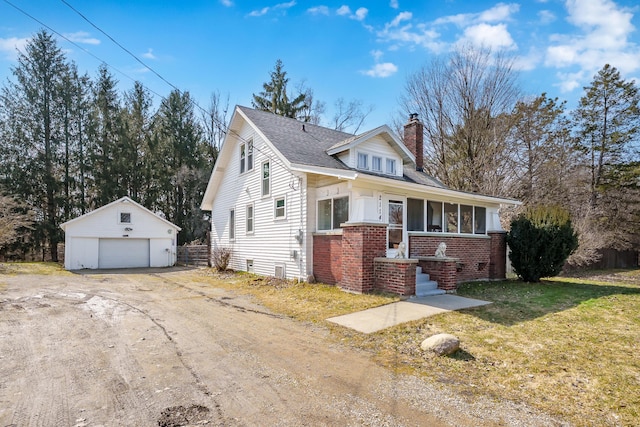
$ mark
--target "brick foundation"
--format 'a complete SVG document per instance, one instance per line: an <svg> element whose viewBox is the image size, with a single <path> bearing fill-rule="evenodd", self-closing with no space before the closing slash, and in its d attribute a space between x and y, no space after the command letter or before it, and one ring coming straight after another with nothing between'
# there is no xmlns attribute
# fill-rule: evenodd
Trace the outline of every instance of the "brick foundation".
<svg viewBox="0 0 640 427"><path fill-rule="evenodd" d="M454 258L418 257L418 264L422 269L424 273L428 273L430 275L430 279L436 281L438 285L438 288L449 292L457 290L458 275L457 271L459 260Z"/></svg>
<svg viewBox="0 0 640 427"><path fill-rule="evenodd" d="M344 223L343 228L342 243L342 279L339 283L340 287L345 290L358 293L364 293L371 292L374 288L374 279L375 275L374 258L384 257L386 253L386 235L387 225L378 223Z"/></svg>
<svg viewBox="0 0 640 427"><path fill-rule="evenodd" d="M374 289L381 292L388 292L404 296L415 295L416 283L416 266L419 260L411 259L383 258L374 258L374 270L375 274L374 285Z"/></svg>
<svg viewBox="0 0 640 427"><path fill-rule="evenodd" d="M457 268L457 281L461 282L465 281L491 278L490 267L492 260L492 237L478 236L479 237L453 236L432 236L410 235L410 252L409 257L414 258L434 256L437 248L441 242L445 242L447 246L446 253L447 257L458 259ZM507 259L503 257L502 265L504 270L504 263ZM495 263L500 263L499 259Z"/></svg>
<svg viewBox="0 0 640 427"><path fill-rule="evenodd" d="M317 282L333 285L338 284L342 279L342 234L318 234L313 236L313 274Z"/></svg>

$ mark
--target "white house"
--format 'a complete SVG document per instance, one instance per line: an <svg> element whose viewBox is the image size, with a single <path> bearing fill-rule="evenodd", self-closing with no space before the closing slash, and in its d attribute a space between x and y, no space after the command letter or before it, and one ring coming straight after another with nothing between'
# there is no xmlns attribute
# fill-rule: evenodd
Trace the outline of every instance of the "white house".
<svg viewBox="0 0 640 427"><path fill-rule="evenodd" d="M259 274L306 280L312 273L318 281L338 284L350 289L348 275L368 276L367 269L373 269L373 261L360 262L369 248L344 243L344 234L358 228L368 246L367 229L382 230L382 243L372 250L377 256L395 257L400 242L405 242L410 256L432 255L440 242L445 241L461 266L460 279L486 278L504 275L504 247L492 250L492 235L497 235L504 246L504 235L498 217L498 210L502 204L519 204L516 201L451 190L435 179L422 172L423 128L416 115L412 115L405 128L405 141L401 140L388 126L384 125L356 136L266 112L237 106L231 119L228 131L200 207L212 212L212 248L227 247L232 250L230 268ZM356 266L349 264L355 258L360 264Z"/></svg>
<svg viewBox="0 0 640 427"><path fill-rule="evenodd" d="M160 217L128 197L124 197L65 223L60 226L65 232L65 269L69 270L105 268L165 267L175 265L177 255L176 244L179 227Z"/></svg>

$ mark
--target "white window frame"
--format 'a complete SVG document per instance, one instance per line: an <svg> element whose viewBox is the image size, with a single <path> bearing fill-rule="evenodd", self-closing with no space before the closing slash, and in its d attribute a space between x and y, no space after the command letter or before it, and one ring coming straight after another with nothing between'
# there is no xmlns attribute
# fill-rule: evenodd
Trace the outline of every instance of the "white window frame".
<svg viewBox="0 0 640 427"><path fill-rule="evenodd" d="M255 230L255 205L252 203L246 205L245 214L245 230L247 235L254 234ZM248 214L251 212L251 215Z"/></svg>
<svg viewBox="0 0 640 427"><path fill-rule="evenodd" d="M382 157L378 156L372 156L371 166L371 170L374 172L382 172ZM378 167L376 167L376 163L378 163Z"/></svg>
<svg viewBox="0 0 640 427"><path fill-rule="evenodd" d="M231 208L229 211L229 237L230 241L231 241L235 240L236 232L236 221L235 208Z"/></svg>
<svg viewBox="0 0 640 427"><path fill-rule="evenodd" d="M118 212L118 223L120 224L127 225L131 225L133 222L133 216L131 211L129 210L123 210ZM128 213L129 217L129 221L123 221L122 219L123 215L127 215Z"/></svg>
<svg viewBox="0 0 640 427"><path fill-rule="evenodd" d="M369 156L368 153L358 152L357 153L357 169L365 170L369 170L368 160ZM363 160L363 162L360 161Z"/></svg>
<svg viewBox="0 0 640 427"><path fill-rule="evenodd" d="M340 224L334 224L334 218L335 214L334 212L336 199L342 199L346 198L348 206L347 215L347 222L351 214L350 213L351 205L349 196L335 196L337 197L332 197L320 199L316 200L316 230L319 232L329 232L341 229ZM319 226L320 215L319 214L319 202L331 200L331 209L330 224L330 228L326 229L320 229Z"/></svg>
<svg viewBox="0 0 640 427"><path fill-rule="evenodd" d="M386 163L385 168L386 174L392 175L396 175L397 174L396 163L396 159L386 158Z"/></svg>
<svg viewBox="0 0 640 427"><path fill-rule="evenodd" d="M244 142L240 144L240 151L239 155L240 159L240 174L243 174L253 170L253 166L254 162L253 153L254 150L253 145L253 139L249 139L246 143Z"/></svg>
<svg viewBox="0 0 640 427"><path fill-rule="evenodd" d="M266 197L270 196L271 192L271 182L272 170L270 161L266 161L262 162L260 172L261 197ZM267 191L265 194L265 184L264 169L265 165L268 165L267 189Z"/></svg>
<svg viewBox="0 0 640 427"><path fill-rule="evenodd" d="M274 199L274 219L277 220L283 220L287 218L287 203L286 196L281 196L283 197L278 197ZM277 205L279 201L283 201L283 207L281 208L283 212L282 216L278 216L278 207Z"/></svg>

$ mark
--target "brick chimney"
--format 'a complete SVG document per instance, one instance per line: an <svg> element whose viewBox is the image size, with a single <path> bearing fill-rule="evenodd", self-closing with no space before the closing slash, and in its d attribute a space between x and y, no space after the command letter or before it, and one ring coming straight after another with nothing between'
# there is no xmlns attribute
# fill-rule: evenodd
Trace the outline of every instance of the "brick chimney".
<svg viewBox="0 0 640 427"><path fill-rule="evenodd" d="M418 118L418 113L413 113L409 115L409 120L404 126L404 143L414 155L416 160L416 171L423 171L424 152L423 133L423 125Z"/></svg>

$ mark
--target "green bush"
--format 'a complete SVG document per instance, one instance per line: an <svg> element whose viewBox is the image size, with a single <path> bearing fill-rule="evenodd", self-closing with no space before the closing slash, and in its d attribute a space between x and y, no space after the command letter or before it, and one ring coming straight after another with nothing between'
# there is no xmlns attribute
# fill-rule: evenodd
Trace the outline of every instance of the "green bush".
<svg viewBox="0 0 640 427"><path fill-rule="evenodd" d="M572 227L570 217L567 211L561 208L540 206L528 209L511 221L511 229L507 234L507 242L511 250L509 257L514 270L521 279L527 282L539 282L541 277L551 277L559 274L567 258L578 247L578 238Z"/></svg>

